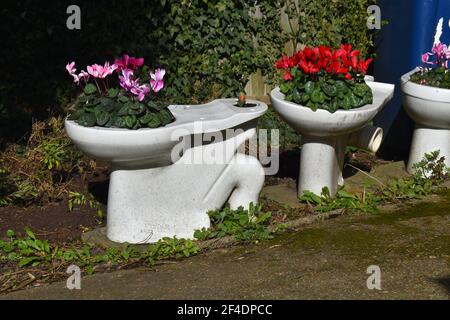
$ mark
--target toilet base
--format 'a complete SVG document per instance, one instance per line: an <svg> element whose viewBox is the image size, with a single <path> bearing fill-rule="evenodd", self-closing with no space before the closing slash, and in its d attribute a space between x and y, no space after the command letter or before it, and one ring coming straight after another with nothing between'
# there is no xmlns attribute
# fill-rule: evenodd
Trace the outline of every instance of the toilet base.
<svg viewBox="0 0 450 320"><path fill-rule="evenodd" d="M413 165L423 160L425 153L430 153L437 150L440 150L440 156L445 157L445 164L450 168L450 130L442 129L434 129L417 126L416 127L413 134L412 144L410 149L410 153L407 167L407 171L412 174L416 173L413 167Z"/></svg>
<svg viewBox="0 0 450 320"><path fill-rule="evenodd" d="M299 180L298 196L303 195L305 191L310 191L320 196L324 187L328 187L331 196L334 196L340 187L344 185L344 180L342 174L346 144L348 140L348 135L342 135L344 136L327 137L303 136L303 142L301 152Z"/></svg>
<svg viewBox="0 0 450 320"><path fill-rule="evenodd" d="M166 167L130 170L117 168L111 173L108 198L107 219L107 237L114 242L135 244L144 243L153 243L165 237L174 237L188 239L193 239L194 231L210 227L210 221L207 211L219 209L228 201L232 209L236 209L241 206L247 210L250 203L257 204L260 192L264 183L264 169L258 160L254 157L236 152L237 148L255 133L254 128L223 142L190 148L175 164ZM216 160L224 159L215 163L193 163L188 159L194 159L196 155Z"/></svg>

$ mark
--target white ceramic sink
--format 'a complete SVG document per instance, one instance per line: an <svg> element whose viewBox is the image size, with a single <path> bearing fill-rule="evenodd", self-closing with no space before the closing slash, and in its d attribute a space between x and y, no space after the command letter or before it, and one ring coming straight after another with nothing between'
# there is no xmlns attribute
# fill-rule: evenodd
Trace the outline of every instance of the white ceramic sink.
<svg viewBox="0 0 450 320"><path fill-rule="evenodd" d="M284 100L284 95L280 92L279 88L275 88L271 93L271 98L274 109L280 114L282 118L296 130L303 135L324 137L329 136L335 136L353 132L366 126L393 96L393 91L394 85L368 81L367 83L372 89L374 98L373 103L359 108L348 110L339 110L334 113L319 109L315 112L309 108L293 103Z"/></svg>
<svg viewBox="0 0 450 320"><path fill-rule="evenodd" d="M394 85L365 80L373 92L373 103L359 108L348 110L339 110L334 113L323 110L312 111L310 108L290 102L284 100L284 96L277 87L271 93L271 99L273 107L287 123L302 135L302 144L300 164L299 185L298 194L302 196L306 190L320 195L323 188L327 187L333 196L344 183L342 172L346 145L350 142L358 143L358 147L368 149L375 153L381 144L382 136L382 129L367 126L375 116L394 95Z"/></svg>
<svg viewBox="0 0 450 320"><path fill-rule="evenodd" d="M441 156L444 156L446 165L450 168L450 90L423 85L418 84L410 81L410 76L418 70L414 69L401 77L401 88L403 95L403 105L406 112L415 122L416 126L413 136L407 168L408 172L415 173L414 164L422 160L425 153L429 153L439 150Z"/></svg>

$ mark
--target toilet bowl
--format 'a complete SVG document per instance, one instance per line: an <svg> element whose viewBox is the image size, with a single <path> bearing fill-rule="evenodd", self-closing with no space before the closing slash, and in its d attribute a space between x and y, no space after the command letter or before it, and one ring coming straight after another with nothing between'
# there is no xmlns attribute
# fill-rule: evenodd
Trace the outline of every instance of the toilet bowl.
<svg viewBox="0 0 450 320"><path fill-rule="evenodd" d="M423 85L418 84L410 81L410 76L418 70L415 69L401 77L401 88L403 95L403 105L406 112L414 121L415 125L407 168L408 172L414 173L414 165L423 159L425 153L430 153L434 151L440 150L440 155L445 157L445 164L450 168L450 90Z"/></svg>
<svg viewBox="0 0 450 320"><path fill-rule="evenodd" d="M113 241L123 243L153 243L165 237L192 239L195 230L211 227L207 211L221 208L227 200L234 210L240 206L248 208L250 202L257 203L259 194L264 182L264 169L255 157L237 152L239 147L256 134L256 119L266 112L267 105L258 101L248 101L255 105L248 108L237 108L235 99L219 99L203 105L173 105L169 107L176 120L162 128L132 130L115 128L83 127L70 120L65 121L66 132L75 144L87 155L99 160L105 160L111 163L111 170L107 209L107 237Z"/></svg>
<svg viewBox="0 0 450 320"><path fill-rule="evenodd" d="M331 195L335 195L338 190L344 183L342 172L346 146L352 144L376 153L381 144L383 133L381 128L367 126L375 116L393 96L394 90L394 85L375 82L366 80L373 93L373 103L359 108L348 110L339 110L333 113L320 109L314 112L309 108L284 100L284 94L281 93L279 88L275 88L271 93L272 106L279 115L294 129L302 135L302 141L298 193L300 197L306 190L320 195L324 187L328 187Z"/></svg>

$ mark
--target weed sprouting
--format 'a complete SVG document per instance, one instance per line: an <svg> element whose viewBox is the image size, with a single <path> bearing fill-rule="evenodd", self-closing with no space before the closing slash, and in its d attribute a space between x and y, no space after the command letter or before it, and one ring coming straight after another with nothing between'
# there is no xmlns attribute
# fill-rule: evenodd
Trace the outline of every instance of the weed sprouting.
<svg viewBox="0 0 450 320"><path fill-rule="evenodd" d="M236 210L231 210L229 206L225 206L225 208L221 210L217 210L208 212L212 224L212 228L199 230L194 233L194 237L199 240L203 240L228 236L234 236L236 239L244 241L254 241L271 239L276 231L269 228L270 223L272 216L272 212L261 212L262 206L250 204L249 210L245 210L241 207Z"/></svg>
<svg viewBox="0 0 450 320"><path fill-rule="evenodd" d="M68 210L69 212L73 211L75 207L79 207L87 205L89 205L89 208L96 210L97 214L97 221L100 225L103 221L104 217L100 202L97 201L94 196L90 193L89 194L88 198L82 193L73 191L69 191L68 194Z"/></svg>
<svg viewBox="0 0 450 320"><path fill-rule="evenodd" d="M323 188L321 195L317 195L311 192L307 191L299 198L302 201L315 206L316 212L326 212L338 209L345 209L351 212L357 211L362 212L374 213L378 212L378 207L381 203L409 199L419 199L434 192L437 188L438 184L448 178L449 170L445 164L445 158L440 156L440 151L436 151L425 154L423 160L414 165L415 174L407 178L402 178L390 181L387 185L382 185L375 192L368 191L366 185L361 193L351 194L344 190L338 190L336 197L331 197L327 187Z"/></svg>

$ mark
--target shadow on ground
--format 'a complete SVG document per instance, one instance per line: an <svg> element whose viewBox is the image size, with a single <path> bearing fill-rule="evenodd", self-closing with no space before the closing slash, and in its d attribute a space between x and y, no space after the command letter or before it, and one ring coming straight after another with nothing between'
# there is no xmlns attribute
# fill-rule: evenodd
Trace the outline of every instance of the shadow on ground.
<svg viewBox="0 0 450 320"><path fill-rule="evenodd" d="M447 290L448 295L450 295L450 274L449 276L437 279L436 282L441 285L441 286Z"/></svg>

